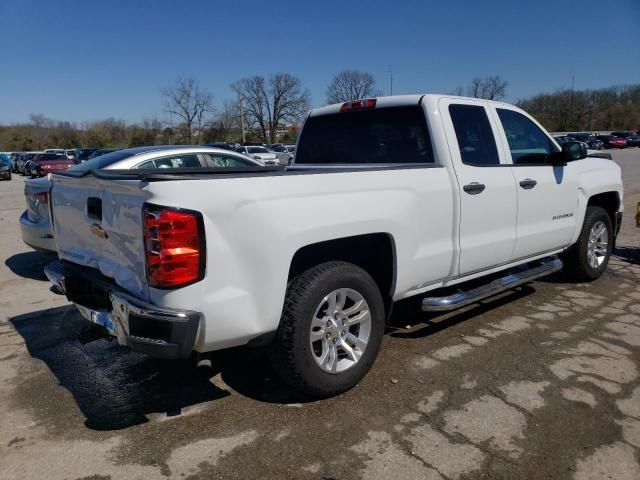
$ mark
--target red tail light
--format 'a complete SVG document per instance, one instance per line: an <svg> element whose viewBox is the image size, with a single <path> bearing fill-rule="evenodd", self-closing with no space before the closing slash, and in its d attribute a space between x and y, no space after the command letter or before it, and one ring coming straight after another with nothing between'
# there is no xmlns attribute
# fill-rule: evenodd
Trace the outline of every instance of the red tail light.
<svg viewBox="0 0 640 480"><path fill-rule="evenodd" d="M146 206L144 210L144 234L148 281L150 286L160 288L173 288L196 282L204 278L205 262L205 252L203 224L201 215L197 212L150 206Z"/></svg>
<svg viewBox="0 0 640 480"><path fill-rule="evenodd" d="M341 112L371 108L375 108L377 100L375 99L362 99L364 100L359 100L343 103L340 109Z"/></svg>

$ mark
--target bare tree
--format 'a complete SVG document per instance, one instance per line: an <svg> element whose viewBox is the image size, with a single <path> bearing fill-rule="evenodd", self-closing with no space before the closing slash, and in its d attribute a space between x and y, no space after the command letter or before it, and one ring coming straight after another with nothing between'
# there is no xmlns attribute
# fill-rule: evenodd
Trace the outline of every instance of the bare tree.
<svg viewBox="0 0 640 480"><path fill-rule="evenodd" d="M287 73L278 73L271 76L268 81L263 77L258 75L240 80L232 84L231 87L243 101L245 110L244 114L249 124L257 128L263 141L270 143L276 142L278 128L284 126L288 123L298 123L309 109L310 101L310 94L308 90L302 88L300 80L296 77Z"/></svg>
<svg viewBox="0 0 640 480"><path fill-rule="evenodd" d="M484 94L483 98L490 100L499 100L503 99L506 95L506 87L508 86L508 82L506 80L502 80L499 76L489 76L484 79Z"/></svg>
<svg viewBox="0 0 640 480"><path fill-rule="evenodd" d="M161 93L164 98L165 104L165 111L169 114L177 118L179 122L183 125L185 132L185 140L191 144L194 134L199 134L202 129L209 123L211 115L213 111L213 97L209 91L202 87L194 77L179 77L173 86L162 89Z"/></svg>
<svg viewBox="0 0 640 480"><path fill-rule="evenodd" d="M229 141L231 132L231 130L240 126L240 107L238 102L227 100L224 103L222 108L215 117L210 126L205 130L204 139L206 142L219 141Z"/></svg>
<svg viewBox="0 0 640 480"><path fill-rule="evenodd" d="M337 103L367 98L382 95L376 88L376 84L375 79L372 74L353 70L345 70L338 73L333 79L329 85L326 92L328 104Z"/></svg>
<svg viewBox="0 0 640 480"><path fill-rule="evenodd" d="M142 128L148 132L145 138L150 144L154 145L160 136L162 131L164 127L164 122L160 119L155 114L150 117L143 119Z"/></svg>
<svg viewBox="0 0 640 480"><path fill-rule="evenodd" d="M467 90L467 96L475 98L482 98L482 89L483 91L482 82L483 82L481 78L475 77L471 82Z"/></svg>
<svg viewBox="0 0 640 480"><path fill-rule="evenodd" d="M464 89L462 86L457 86L451 93L450 91L450 95L461 96L465 96Z"/></svg>
<svg viewBox="0 0 640 480"><path fill-rule="evenodd" d="M498 100L503 99L506 95L506 88L508 84L507 80L502 80L501 77L496 75L497 76L488 76L483 78L475 77L468 88L468 96L476 98L479 98L491 100Z"/></svg>

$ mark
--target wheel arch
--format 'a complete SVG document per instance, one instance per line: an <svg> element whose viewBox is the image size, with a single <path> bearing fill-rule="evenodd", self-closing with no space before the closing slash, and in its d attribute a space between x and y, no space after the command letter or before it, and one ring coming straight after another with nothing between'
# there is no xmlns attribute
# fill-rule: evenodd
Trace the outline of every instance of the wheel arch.
<svg viewBox="0 0 640 480"><path fill-rule="evenodd" d="M390 313L393 295L395 291L397 275L396 246L394 238L390 233L382 232L376 232L328 240L307 245L298 249L293 256L291 261L288 278L290 280L311 267L329 261L345 261L358 266L368 272L377 284L383 298L387 315Z"/></svg>
<svg viewBox="0 0 640 480"><path fill-rule="evenodd" d="M590 197L586 206L598 206L602 208L606 211L610 218L613 229L613 244L615 248L616 241L621 225L621 213L619 213L621 205L621 199L619 193L614 191L610 191L597 194Z"/></svg>

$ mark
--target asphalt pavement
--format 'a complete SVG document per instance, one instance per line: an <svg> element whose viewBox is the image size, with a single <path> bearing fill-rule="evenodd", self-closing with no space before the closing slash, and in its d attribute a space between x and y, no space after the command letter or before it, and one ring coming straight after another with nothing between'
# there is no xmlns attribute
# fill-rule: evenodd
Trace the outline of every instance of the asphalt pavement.
<svg viewBox="0 0 640 480"><path fill-rule="evenodd" d="M209 479L213 478L376 479L640 479L640 230L634 227L633 214L640 197L640 147L612 152L624 172L626 211L618 245L607 272L594 283L573 284L556 274L480 304L446 315L425 315L406 303L397 310L372 371L356 388L335 398L315 402L283 385L268 367L260 350L236 349L215 355L212 368L195 368L191 362L160 361L131 352L103 339L83 346L77 339L84 322L65 298L50 293L42 269L53 257L29 249L20 239L18 218L25 206L20 175L0 185L0 479Z"/></svg>

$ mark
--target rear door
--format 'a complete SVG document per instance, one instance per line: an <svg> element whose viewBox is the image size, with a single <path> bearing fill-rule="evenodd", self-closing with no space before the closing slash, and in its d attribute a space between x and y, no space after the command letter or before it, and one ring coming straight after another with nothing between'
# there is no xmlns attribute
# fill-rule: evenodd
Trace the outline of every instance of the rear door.
<svg viewBox="0 0 640 480"><path fill-rule="evenodd" d="M444 123L445 131L459 187L460 211L459 241L460 245L459 275L466 275L492 267L507 263L511 260L516 239L517 193L513 176L503 152L497 147L496 140L497 127L487 108L487 102L480 100L465 100L444 98L439 101L440 110Z"/></svg>
<svg viewBox="0 0 640 480"><path fill-rule="evenodd" d="M518 208L517 237L514 253L514 259L524 258L568 246L575 231L576 223L576 211L578 204L578 188L576 162L571 162L564 166L555 166L550 163L550 156L559 150L548 135L532 119L521 112L508 106L500 106L496 108L491 107L499 125L501 142L506 154L512 158L513 165L512 169L516 183Z"/></svg>

